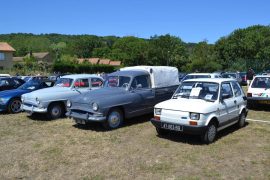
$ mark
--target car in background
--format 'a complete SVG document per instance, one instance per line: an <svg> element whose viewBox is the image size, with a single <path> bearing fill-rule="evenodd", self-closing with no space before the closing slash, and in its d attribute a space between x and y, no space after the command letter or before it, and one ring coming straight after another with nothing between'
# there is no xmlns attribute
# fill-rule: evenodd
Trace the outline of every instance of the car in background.
<svg viewBox="0 0 270 180"><path fill-rule="evenodd" d="M3 91L0 92L0 111L7 111L10 113L17 113L21 111L21 97L23 94L31 92L39 89L46 88L50 87L54 85L54 83L53 81L41 80L32 80L34 81L29 81L25 83L16 89L9 90Z"/></svg>
<svg viewBox="0 0 270 180"><path fill-rule="evenodd" d="M179 76L179 82L181 82L181 80L188 74L186 73L180 73L178 74Z"/></svg>
<svg viewBox="0 0 270 180"><path fill-rule="evenodd" d="M46 114L48 118L52 119L56 119L61 117L65 114L66 110L66 102L69 98L76 97L79 95L92 90L100 88L103 86L103 79L97 75L89 74L75 74L73 75L68 75L58 78L54 86L54 87L43 89L23 95L21 99L22 99L22 109L30 114L37 113Z"/></svg>
<svg viewBox="0 0 270 180"><path fill-rule="evenodd" d="M0 91L8 90L12 89L16 89L17 88L26 82L18 78L12 77L0 77Z"/></svg>
<svg viewBox="0 0 270 180"><path fill-rule="evenodd" d="M242 78L241 85L247 85L247 73L245 72L240 72L241 80Z"/></svg>
<svg viewBox="0 0 270 180"><path fill-rule="evenodd" d="M200 135L203 142L207 143L212 143L215 139L217 132L229 126L236 124L240 127L244 126L248 110L246 107L246 97L240 85L235 79L213 78L213 79L208 78L206 79L190 79L183 82L175 92L171 99L155 105L154 114L154 118L150 120L156 128L157 133L161 136L173 131L190 134Z"/></svg>
<svg viewBox="0 0 270 180"><path fill-rule="evenodd" d="M242 80L242 78L239 72L225 72L227 73L223 73L222 76L224 78L231 78L236 79L239 84L241 84Z"/></svg>
<svg viewBox="0 0 270 180"><path fill-rule="evenodd" d="M190 73L192 74L188 74L180 81L182 82L189 79L205 78L221 78L221 75L218 73Z"/></svg>
<svg viewBox="0 0 270 180"><path fill-rule="evenodd" d="M255 76L250 85L247 92L248 105L250 108L254 107L259 104L265 105L269 105L270 103L270 75L259 75Z"/></svg>

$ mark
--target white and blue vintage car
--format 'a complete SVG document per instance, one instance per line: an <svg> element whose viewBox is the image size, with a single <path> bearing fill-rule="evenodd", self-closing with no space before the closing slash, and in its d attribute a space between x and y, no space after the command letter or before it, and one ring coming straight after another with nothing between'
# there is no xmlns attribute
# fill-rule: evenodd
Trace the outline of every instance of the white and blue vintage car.
<svg viewBox="0 0 270 180"><path fill-rule="evenodd" d="M104 88L89 92L76 97L71 98L67 103L68 111L66 115L74 119L77 124L85 124L91 121L102 122L102 123L106 129L114 129L120 127L124 119L142 115L153 112L153 108L155 104L168 99L173 95L173 93L179 85L178 72L177 68L165 66L137 66L133 67L129 67L123 68L116 72L109 74Z"/></svg>
<svg viewBox="0 0 270 180"><path fill-rule="evenodd" d="M22 95L21 99L22 103L21 109L25 111L32 115L32 113L42 113L47 114L48 118L54 119L58 118L64 115L66 111L66 101L70 98L74 97L91 90L101 88L103 85L103 79L97 75L89 74L77 74L73 75L67 75L62 77L58 79L53 87L39 90L29 93Z"/></svg>

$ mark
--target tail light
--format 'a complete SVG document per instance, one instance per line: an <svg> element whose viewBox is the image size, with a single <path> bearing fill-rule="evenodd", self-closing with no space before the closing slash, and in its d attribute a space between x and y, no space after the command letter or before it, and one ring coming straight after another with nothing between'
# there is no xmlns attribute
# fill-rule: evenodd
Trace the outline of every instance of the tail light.
<svg viewBox="0 0 270 180"><path fill-rule="evenodd" d="M247 93L247 97L252 97L252 93Z"/></svg>

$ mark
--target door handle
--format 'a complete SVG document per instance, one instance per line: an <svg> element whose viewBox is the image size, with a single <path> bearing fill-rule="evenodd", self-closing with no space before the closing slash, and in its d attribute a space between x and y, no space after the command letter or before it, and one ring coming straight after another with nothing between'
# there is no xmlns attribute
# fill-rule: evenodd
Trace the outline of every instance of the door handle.
<svg viewBox="0 0 270 180"><path fill-rule="evenodd" d="M237 102L235 99L234 101L235 105Z"/></svg>

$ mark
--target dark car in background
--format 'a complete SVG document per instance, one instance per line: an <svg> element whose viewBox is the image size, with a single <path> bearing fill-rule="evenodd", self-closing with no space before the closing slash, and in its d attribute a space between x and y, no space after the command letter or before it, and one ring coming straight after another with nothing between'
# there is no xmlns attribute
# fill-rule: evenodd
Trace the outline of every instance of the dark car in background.
<svg viewBox="0 0 270 180"><path fill-rule="evenodd" d="M10 113L17 113L21 111L21 95L34 91L39 89L46 88L50 87L54 85L54 81L44 80L33 80L25 83L16 89L8 90L7 90L0 92L0 112L3 111L7 111Z"/></svg>
<svg viewBox="0 0 270 180"><path fill-rule="evenodd" d="M0 80L0 91L8 90L12 89L16 89L17 88L26 82L18 78L12 77L1 77Z"/></svg>
<svg viewBox="0 0 270 180"><path fill-rule="evenodd" d="M224 78L229 78L236 79L239 84L243 83L242 82L242 78L239 72L225 72L227 73L223 73L222 76Z"/></svg>
<svg viewBox="0 0 270 180"><path fill-rule="evenodd" d="M240 72L240 75L242 79L241 84L242 85L247 85L247 73L245 72Z"/></svg>

